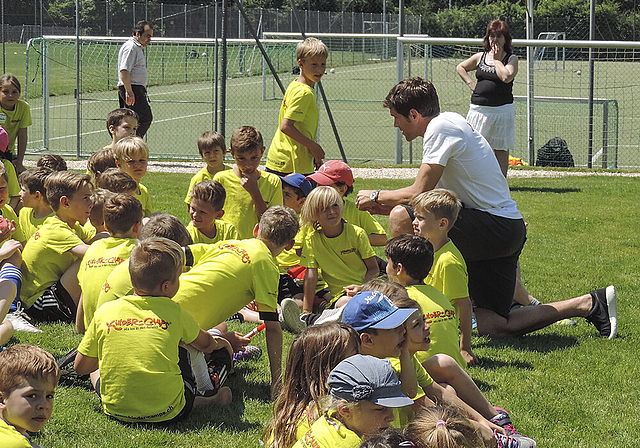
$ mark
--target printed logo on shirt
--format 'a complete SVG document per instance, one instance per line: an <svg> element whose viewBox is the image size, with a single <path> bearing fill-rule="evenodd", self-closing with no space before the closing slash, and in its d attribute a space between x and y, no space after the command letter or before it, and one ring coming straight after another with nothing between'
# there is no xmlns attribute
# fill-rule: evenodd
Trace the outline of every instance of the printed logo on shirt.
<svg viewBox="0 0 640 448"><path fill-rule="evenodd" d="M354 247L351 248L343 250L340 251L341 255L343 255L356 252L356 248Z"/></svg>
<svg viewBox="0 0 640 448"><path fill-rule="evenodd" d="M103 288L102 288L105 293L108 293L112 288L108 283L106 280L104 284L103 283Z"/></svg>
<svg viewBox="0 0 640 448"><path fill-rule="evenodd" d="M424 315L426 323L430 323L444 320L448 320L455 317L455 310L451 309L444 310L438 310L431 313L425 313Z"/></svg>
<svg viewBox="0 0 640 448"><path fill-rule="evenodd" d="M6 114L2 113L0 113L0 121L1 123L5 123L6 121Z"/></svg>
<svg viewBox="0 0 640 448"><path fill-rule="evenodd" d="M112 329L118 331L156 329L167 330L171 323L157 317L149 317L142 319L137 318L115 319L106 323L107 329L107 334L109 334Z"/></svg>
<svg viewBox="0 0 640 448"><path fill-rule="evenodd" d="M239 247L232 244L226 243L218 245L218 248L223 249L227 249L232 251L239 255L241 257L241 261L246 264L251 263L250 255L248 253L245 249Z"/></svg>
<svg viewBox="0 0 640 448"><path fill-rule="evenodd" d="M122 263L126 259L116 256L111 257L100 257L88 260L87 265L88 268L96 268L110 266L117 266Z"/></svg>
<svg viewBox="0 0 640 448"><path fill-rule="evenodd" d="M34 235L34 240L38 240L40 237L41 236L39 232L37 230L36 233Z"/></svg>

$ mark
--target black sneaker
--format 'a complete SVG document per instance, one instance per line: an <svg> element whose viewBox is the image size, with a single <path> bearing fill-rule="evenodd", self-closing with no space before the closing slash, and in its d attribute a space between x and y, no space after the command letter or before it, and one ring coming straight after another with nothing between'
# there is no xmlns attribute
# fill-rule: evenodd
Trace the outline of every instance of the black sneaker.
<svg viewBox="0 0 640 448"><path fill-rule="evenodd" d="M595 290L590 292L593 302L592 308L588 316L586 317L587 321L593 324L602 336L612 340L617 335L617 296L615 287L612 285L606 288Z"/></svg>
<svg viewBox="0 0 640 448"><path fill-rule="evenodd" d="M243 323L244 321L244 316L240 313L239 312L234 314L227 319L226 318L226 322L234 322Z"/></svg>
<svg viewBox="0 0 640 448"><path fill-rule="evenodd" d="M65 368L67 365L75 363L74 362L78 352L77 349L79 347L76 347L70 351L59 359L57 361L58 367L61 369Z"/></svg>

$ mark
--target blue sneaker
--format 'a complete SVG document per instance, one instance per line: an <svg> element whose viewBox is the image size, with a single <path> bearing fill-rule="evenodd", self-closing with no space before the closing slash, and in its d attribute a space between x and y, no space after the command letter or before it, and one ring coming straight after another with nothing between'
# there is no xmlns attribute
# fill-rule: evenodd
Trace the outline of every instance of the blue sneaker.
<svg viewBox="0 0 640 448"><path fill-rule="evenodd" d="M262 356L262 351L260 347L253 345L247 345L244 350L238 351L233 354L233 359L234 363L243 361L247 361L251 360L258 359Z"/></svg>

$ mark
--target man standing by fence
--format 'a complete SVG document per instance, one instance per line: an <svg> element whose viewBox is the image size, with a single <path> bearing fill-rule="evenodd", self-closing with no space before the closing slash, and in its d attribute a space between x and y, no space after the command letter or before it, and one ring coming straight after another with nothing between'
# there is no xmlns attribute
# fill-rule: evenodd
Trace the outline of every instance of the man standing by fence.
<svg viewBox="0 0 640 448"><path fill-rule="evenodd" d="M132 37L125 42L121 47L118 54L118 83L120 108L126 107L136 111L139 117L137 135L142 138L149 128L153 118L147 95L146 86L148 79L148 75L143 48L150 44L153 33L152 24L146 21L139 21L134 27Z"/></svg>

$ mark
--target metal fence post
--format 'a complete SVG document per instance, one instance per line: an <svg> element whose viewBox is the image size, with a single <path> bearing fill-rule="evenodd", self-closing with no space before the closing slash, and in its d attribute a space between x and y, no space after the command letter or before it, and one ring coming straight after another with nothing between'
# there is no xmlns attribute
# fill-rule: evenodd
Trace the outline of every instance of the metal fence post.
<svg viewBox="0 0 640 448"><path fill-rule="evenodd" d="M187 38L187 5L185 2L184 7L184 37Z"/></svg>
<svg viewBox="0 0 640 448"><path fill-rule="evenodd" d="M401 41L397 39L397 55L396 78L398 84L403 78L403 68L404 62L403 45ZM395 128L395 164L401 164L403 160L402 147L402 136L399 128ZM398 28L399 34L398 32L399 37L402 37L404 33L404 29L402 17L404 13L404 0L399 0Z"/></svg>

